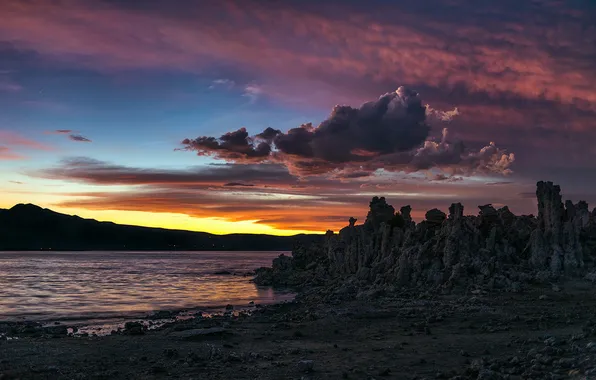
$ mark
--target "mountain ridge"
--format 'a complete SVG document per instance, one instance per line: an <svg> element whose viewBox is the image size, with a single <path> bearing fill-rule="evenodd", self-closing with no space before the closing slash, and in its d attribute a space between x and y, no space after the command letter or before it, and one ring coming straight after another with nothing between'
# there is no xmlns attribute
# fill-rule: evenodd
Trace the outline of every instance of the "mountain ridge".
<svg viewBox="0 0 596 380"><path fill-rule="evenodd" d="M229 251L244 250L290 250L297 244L309 244L322 239L322 235L310 234L298 234L291 236L281 236L261 234L231 234L219 235L203 232L117 224L113 222L103 222L92 219L86 219L76 215L67 215L29 203L20 203L8 209L0 209L0 251L59 250L70 251L115 250L127 251L138 250L188 250Z"/></svg>

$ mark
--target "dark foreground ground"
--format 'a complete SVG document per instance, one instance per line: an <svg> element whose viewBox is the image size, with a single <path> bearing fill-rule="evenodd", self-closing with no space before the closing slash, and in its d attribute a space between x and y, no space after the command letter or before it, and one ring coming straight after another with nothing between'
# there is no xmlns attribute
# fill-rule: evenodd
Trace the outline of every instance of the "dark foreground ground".
<svg viewBox="0 0 596 380"><path fill-rule="evenodd" d="M118 335L82 338L21 337L17 340L0 340L0 379L363 379L596 379L596 287L588 282L561 283L560 288L534 288L522 293L489 294L481 292L453 295L421 294L399 294L383 297L370 296L357 300L318 304L312 300L265 308L252 316L197 319L140 335Z"/></svg>

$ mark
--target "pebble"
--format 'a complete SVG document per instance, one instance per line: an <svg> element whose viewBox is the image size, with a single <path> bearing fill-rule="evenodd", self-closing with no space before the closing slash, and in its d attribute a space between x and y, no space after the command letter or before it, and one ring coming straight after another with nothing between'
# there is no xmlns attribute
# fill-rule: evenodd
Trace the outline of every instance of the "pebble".
<svg viewBox="0 0 596 380"><path fill-rule="evenodd" d="M314 361L312 360L302 360L298 362L298 368L300 372L312 372L314 369Z"/></svg>

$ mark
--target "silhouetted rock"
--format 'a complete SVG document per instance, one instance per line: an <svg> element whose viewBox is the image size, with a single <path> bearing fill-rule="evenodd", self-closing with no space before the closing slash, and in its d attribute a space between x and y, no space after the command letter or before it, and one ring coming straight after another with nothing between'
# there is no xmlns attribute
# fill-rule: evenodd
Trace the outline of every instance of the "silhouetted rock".
<svg viewBox="0 0 596 380"><path fill-rule="evenodd" d="M589 220L588 207L585 202L580 202L577 208L570 200L563 204L560 193L560 187L550 182L539 181L537 185L538 215L538 227L532 233L530 241L531 251L530 263L535 268L549 269L554 276L564 273L574 274L584 266L583 252L580 240L580 230L586 226Z"/></svg>
<svg viewBox="0 0 596 380"><path fill-rule="evenodd" d="M371 287L371 291L377 292L384 287L438 287L447 290L457 287L481 287L519 292L525 283L533 281L545 282L562 275L585 275L585 269L595 268L596 246L596 218L591 215L586 202L562 204L559 187L550 182L539 182L537 186L538 216L516 216L505 206L497 210L490 204L479 206L479 216L464 216L463 204L455 203L449 207L449 217L437 208L426 212L426 220L418 224L411 222L409 206L402 207L397 215L384 198L375 197L370 203L370 210L364 225L356 226L354 222L342 229L338 235L328 233L324 246L312 250L299 266L291 260L282 265L277 261L264 278L274 278L274 283L290 283L296 285L301 281L313 283L313 272L305 270L304 262L316 262L319 273L316 283L322 284L327 281L337 288L337 294L347 295L368 294L352 289L356 283L361 288ZM305 251L296 251L294 257L304 256ZM317 249L321 249L326 259L322 259Z"/></svg>
<svg viewBox="0 0 596 380"><path fill-rule="evenodd" d="M435 226L437 225L441 225L445 220L447 217L445 213L435 208L426 212L425 217L426 222L431 225Z"/></svg>
<svg viewBox="0 0 596 380"><path fill-rule="evenodd" d="M449 219L453 221L460 220L463 216L464 206L460 203L453 203L449 208Z"/></svg>
<svg viewBox="0 0 596 380"><path fill-rule="evenodd" d="M395 213L395 209L391 205L387 204L385 197L374 197L370 203L370 210L367 216L365 224L369 229L376 230L380 227L382 223L386 223L390 221L393 217Z"/></svg>

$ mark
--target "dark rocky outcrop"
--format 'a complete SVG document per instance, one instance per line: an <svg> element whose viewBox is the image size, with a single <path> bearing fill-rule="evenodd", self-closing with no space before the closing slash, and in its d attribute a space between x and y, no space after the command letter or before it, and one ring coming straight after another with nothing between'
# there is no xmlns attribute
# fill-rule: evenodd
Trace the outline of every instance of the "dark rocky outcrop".
<svg viewBox="0 0 596 380"><path fill-rule="evenodd" d="M457 287L481 286L486 288L518 291L528 282L553 280L561 276L582 276L594 267L596 254L596 214L589 212L587 202L563 204L559 187L550 182L537 182L538 216L516 216L506 206L498 209L489 204L479 206L478 216L464 216L464 206L458 202L449 206L449 216L437 209L428 211L424 221L417 224L412 221L409 206L403 206L397 214L382 196L373 198L366 221L361 225L355 225L355 219L350 219L349 225L336 234L328 233L324 245L312 249L295 252L293 258L278 258L271 269L261 270L256 282L295 285L297 281L321 283L327 281L336 284L357 283L362 286L385 287L438 287L447 290ZM319 270L313 282L314 272L300 269L309 267L308 260Z"/></svg>
<svg viewBox="0 0 596 380"><path fill-rule="evenodd" d="M264 267L256 270L255 284L265 286L294 287L322 285L329 276L328 269L328 262L325 256L320 253L324 251L323 245L319 244L315 244L310 246L298 245L292 252L292 256L281 255L272 261L272 267Z"/></svg>

